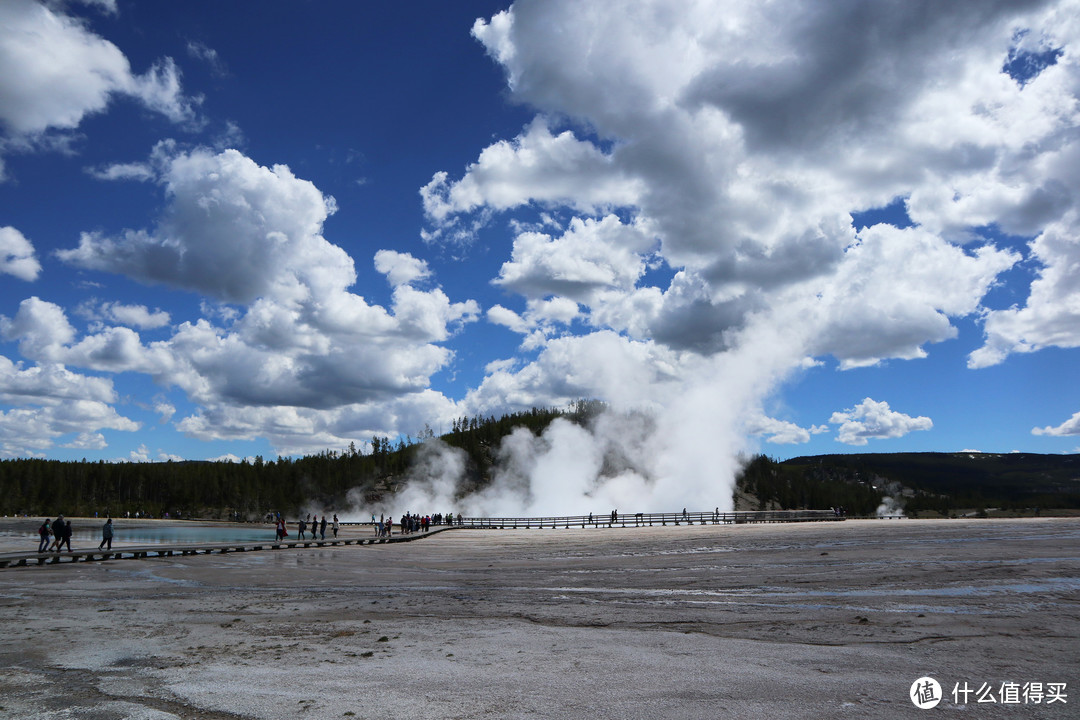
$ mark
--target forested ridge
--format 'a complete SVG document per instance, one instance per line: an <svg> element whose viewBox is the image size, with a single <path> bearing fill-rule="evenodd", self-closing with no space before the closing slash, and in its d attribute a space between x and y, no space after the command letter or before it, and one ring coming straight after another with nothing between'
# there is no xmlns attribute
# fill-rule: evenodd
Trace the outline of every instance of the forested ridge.
<svg viewBox="0 0 1080 720"><path fill-rule="evenodd" d="M827 455L793 458L782 463L786 471L796 476L830 477L883 488L889 493L897 495L908 515L930 512L948 516L958 511L994 509L1023 510L1054 508L1080 509L1080 455L1017 453L925 452L921 453L880 453Z"/></svg>
<svg viewBox="0 0 1080 720"><path fill-rule="evenodd" d="M272 512L295 513L308 506L347 508L349 493L373 502L399 488L423 441L435 436L427 427L418 438L399 438L396 442L384 437L372 437L366 451L359 450L354 443L342 451L329 450L299 458L279 457L268 461L260 456L251 461L109 462L66 461L26 458L0 460L0 515L48 515L62 512L73 516L133 514L178 517L259 519ZM466 453L468 460L464 490L482 487L489 477L499 442L516 427L524 427L539 435L557 416L584 423L601 405L583 400L566 409L534 409L501 417L458 418L439 440Z"/></svg>
<svg viewBox="0 0 1080 720"><path fill-rule="evenodd" d="M875 513L887 494L886 488L863 480L856 475L818 466L798 467L785 464L758 454L746 464L736 483L736 492L748 495L752 500L751 506L741 508L753 510L780 509L812 509L843 508L848 515L870 515Z"/></svg>
<svg viewBox="0 0 1080 720"><path fill-rule="evenodd" d="M169 517L261 519L274 511L292 515L312 506L346 509L352 499L374 503L400 489L423 443L436 435L427 427L417 438L372 438L362 451L353 443L345 449L296 458L283 457L236 462L192 461L147 463L68 461L27 458L0 460L0 514L122 515L126 513ZM946 515L961 509L1004 508L1080 508L1080 460L1076 455L902 453L813 456L778 461L761 454L748 459L737 481L736 494L743 509L786 509L843 507L849 515L873 514L884 501L913 514L930 511ZM540 408L498 417L458 418L439 440L464 452L467 465L458 491L465 495L489 484L502 439L520 426L539 436L556 417L585 425L605 407L597 401L578 401L566 409Z"/></svg>

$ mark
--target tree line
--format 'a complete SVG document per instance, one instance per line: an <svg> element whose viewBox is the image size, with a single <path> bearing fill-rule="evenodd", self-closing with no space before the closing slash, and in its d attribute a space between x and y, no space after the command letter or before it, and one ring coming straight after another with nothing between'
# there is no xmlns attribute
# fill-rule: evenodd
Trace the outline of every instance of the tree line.
<svg viewBox="0 0 1080 720"><path fill-rule="evenodd" d="M816 509L843 508L849 516L874 514L885 496L886 490L862 479L856 472L840 470L834 467L811 463L805 466L786 464L762 455L756 455L746 463L737 479L737 490L754 496L758 502L757 510L774 509Z"/></svg>
<svg viewBox="0 0 1080 720"><path fill-rule="evenodd" d="M791 473L804 475L815 473L857 484L885 486L892 484L903 488L902 502L908 514L931 513L949 516L961 511L996 509L1019 511L1041 509L1080 509L1080 455L1018 453L980 453L970 452L948 453L925 452L921 453L885 453L841 454L793 458L782 463Z"/></svg>
<svg viewBox="0 0 1080 720"><path fill-rule="evenodd" d="M283 457L267 460L260 456L238 462L216 461L176 461L143 463L71 461L24 458L0 460L0 515L53 515L60 511L70 516L122 516L126 514L159 517L260 519L275 511L293 515L313 504L329 507L347 507L350 493L372 503L401 488L421 443L435 436L429 427L414 438L373 437L367 448L359 449L354 442L341 451L329 450L297 458ZM465 417L454 420L451 431L439 437L446 444L466 452L467 476L463 491L482 487L490 477L500 439L519 426L539 434L558 416L580 423L599 411L599 404L582 400L565 409L541 408L495 417Z"/></svg>

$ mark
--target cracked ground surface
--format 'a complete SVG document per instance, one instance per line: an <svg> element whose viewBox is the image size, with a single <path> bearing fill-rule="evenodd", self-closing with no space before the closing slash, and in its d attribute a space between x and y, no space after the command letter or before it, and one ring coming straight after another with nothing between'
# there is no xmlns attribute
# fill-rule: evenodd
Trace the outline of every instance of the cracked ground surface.
<svg viewBox="0 0 1080 720"><path fill-rule="evenodd" d="M1075 717L1080 697L1080 519L865 521L807 524L450 532L408 544L70 564L0 570L0 717L114 719L360 718L391 717L686 718L925 717L907 698L912 681L927 674L938 679L946 696L938 709L973 718ZM970 687L1007 682L1067 683L1067 703L1019 705L953 702L952 687L965 681Z"/></svg>

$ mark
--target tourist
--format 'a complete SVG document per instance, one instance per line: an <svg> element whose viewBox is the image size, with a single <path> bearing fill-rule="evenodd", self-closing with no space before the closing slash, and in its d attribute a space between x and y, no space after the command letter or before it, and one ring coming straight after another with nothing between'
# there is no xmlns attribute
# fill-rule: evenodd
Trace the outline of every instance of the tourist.
<svg viewBox="0 0 1080 720"><path fill-rule="evenodd" d="M99 546L99 550L103 549L103 546L107 545L109 551L111 548L113 537L113 528L111 516L102 527L102 540Z"/></svg>
<svg viewBox="0 0 1080 720"><path fill-rule="evenodd" d="M307 525L305 520L299 520L298 523L299 538L302 540L306 540L305 534Z"/></svg>
<svg viewBox="0 0 1080 720"><path fill-rule="evenodd" d="M325 541L325 536L328 523L325 515L321 519L320 533L321 539Z"/></svg>
<svg viewBox="0 0 1080 720"><path fill-rule="evenodd" d="M39 543L38 552L45 552L48 547L51 534L50 520L45 519L39 529L39 534L40 538Z"/></svg>
<svg viewBox="0 0 1080 720"><path fill-rule="evenodd" d="M72 552L71 544L72 530L72 524L70 520L63 524L61 547L57 547L59 552L64 544L66 545L68 552Z"/></svg>
<svg viewBox="0 0 1080 720"><path fill-rule="evenodd" d="M61 513L52 524L52 529L54 540L48 549L51 551L59 551L62 544L65 526L64 516Z"/></svg>
<svg viewBox="0 0 1080 720"><path fill-rule="evenodd" d="M333 520L332 527L333 535L335 539L338 537L338 528L339 522L338 517L335 512L333 516Z"/></svg>

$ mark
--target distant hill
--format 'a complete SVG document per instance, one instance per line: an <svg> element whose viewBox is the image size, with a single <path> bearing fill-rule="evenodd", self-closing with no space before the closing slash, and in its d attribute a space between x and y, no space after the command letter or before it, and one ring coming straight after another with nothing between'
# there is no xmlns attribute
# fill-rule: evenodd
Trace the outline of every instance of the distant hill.
<svg viewBox="0 0 1080 720"><path fill-rule="evenodd" d="M908 513L932 510L947 516L959 509L987 509L1080 508L1080 455L1059 455L1020 453L893 453L889 454L842 454L796 457L777 464L802 478L829 477L883 490L885 495L898 495ZM891 483L899 486L888 489Z"/></svg>

